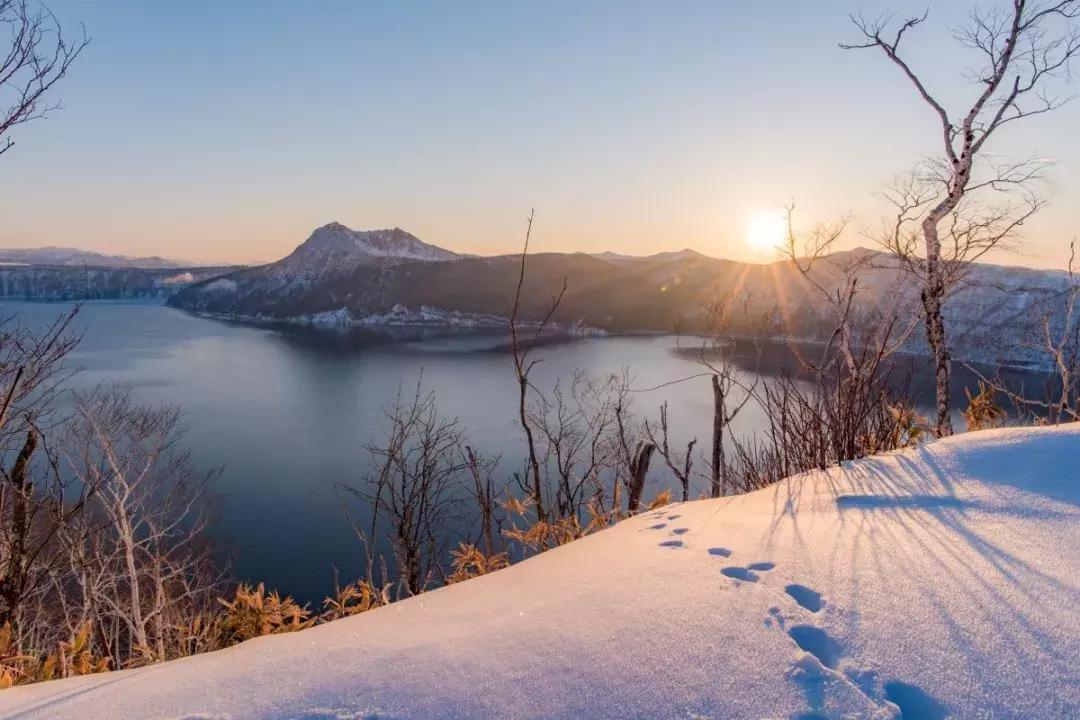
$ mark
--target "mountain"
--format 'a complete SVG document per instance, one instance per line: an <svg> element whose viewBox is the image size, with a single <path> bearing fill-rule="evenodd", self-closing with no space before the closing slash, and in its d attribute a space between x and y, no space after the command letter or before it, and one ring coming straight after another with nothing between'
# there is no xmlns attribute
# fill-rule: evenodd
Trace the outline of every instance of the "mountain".
<svg viewBox="0 0 1080 720"><path fill-rule="evenodd" d="M461 257L455 253L423 242L411 234L399 228L359 231L352 230L337 222L331 222L317 229L288 256L274 266L276 271L286 274L295 274L308 272L325 273L337 268L373 262L391 258L424 261L443 261Z"/></svg>
<svg viewBox="0 0 1080 720"><path fill-rule="evenodd" d="M511 309L520 260L517 255L482 257L460 255L423 242L401 229L356 231L335 222L321 227L284 259L261 267L243 269L184 289L169 301L175 306L203 313L266 320L316 320L358 323L444 321L493 321L502 324ZM720 292L748 267L757 275L765 272L762 266L748 266L686 250L637 258L607 254L596 256L580 253L541 253L530 255L520 315L527 320L540 318L565 277L569 288L555 320L565 324L581 323L610 330L669 329L688 314L696 317L701 297Z"/></svg>
<svg viewBox="0 0 1080 720"><path fill-rule="evenodd" d="M591 254L591 257L602 260L619 263L630 262L667 261L684 259L689 258L703 258L708 257L690 248L685 248L678 251L662 252L646 256L641 256L622 254L609 251Z"/></svg>
<svg viewBox="0 0 1080 720"><path fill-rule="evenodd" d="M289 293L324 282L359 268L379 266L393 261L440 262L460 257L455 253L423 242L411 234L398 228L361 231L354 231L337 222L332 222L317 229L288 256L277 262L251 270L252 275L269 284L278 293Z"/></svg>
<svg viewBox="0 0 1080 720"><path fill-rule="evenodd" d="M553 320L564 327L580 325L612 331L699 331L705 328L704 304L723 296L741 297L747 312L735 332L783 331L800 339L825 339L834 331L835 321L819 287L834 293L844 287L844 266L858 265L858 291L853 309L855 317L900 309L902 316L917 319L919 289L888 254L861 248L834 254L815 263L806 275L787 262L753 264L713 258L688 250L637 258L579 253L539 253L529 256L519 316L524 320L540 320L548 310L552 296L566 281L567 289ZM356 231L334 222L318 229L288 257L269 265L243 269L181 289L169 301L173 306L200 313L255 320L337 324L416 324L503 325L511 310L519 272L519 256L476 257L459 255L423 242L401 229ZM1044 316L1057 328L1063 321L1063 296L1070 282L1064 273L982 264L973 267L965 283L945 304L955 358L1019 365L1043 362L1036 343ZM920 328L915 329L907 346L913 353L926 351Z"/></svg>
<svg viewBox="0 0 1080 720"><path fill-rule="evenodd" d="M190 262L168 259L156 256L146 257L133 257L118 255L111 255L71 248L48 246L47 247L15 249L9 248L0 248L0 264L59 266L88 266L102 268L125 268L158 269L189 268L198 265Z"/></svg>
<svg viewBox="0 0 1080 720"><path fill-rule="evenodd" d="M663 506L496 572L309 629L259 638L216 652L148 666L0 690L0 716L27 720L149 720L219 718L233 720L447 718L727 720L855 718L873 720L1080 718L1080 589L1080 423L1059 426L971 432L793 477L751 494Z"/></svg>

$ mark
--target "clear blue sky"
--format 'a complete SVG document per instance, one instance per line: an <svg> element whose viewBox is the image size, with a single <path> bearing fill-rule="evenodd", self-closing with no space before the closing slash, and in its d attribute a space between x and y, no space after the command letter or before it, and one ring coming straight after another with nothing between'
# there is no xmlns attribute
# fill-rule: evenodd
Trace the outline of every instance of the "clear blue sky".
<svg viewBox="0 0 1080 720"><path fill-rule="evenodd" d="M132 0L56 0L50 4L71 32L82 20L93 42L56 92L65 109L14 134L16 147L0 159L0 246L67 245L130 254L158 254L201 261L267 261L286 254L318 225L335 219L355 228L401 226L428 241L463 252L492 253L516 249L530 205L537 208L536 249L644 253L690 246L712 255L752 258L743 237L748 219L795 197L805 223L855 211L862 226L876 226L881 209L873 195L882 183L936 148L935 118L879 54L842 52L836 42L852 38L848 12L922 9L923 3L848 0L752 2L200 2L169 3ZM1026 230L1025 256L996 259L1032 265L1061 265L1069 239L1080 233L1079 104L1014 127L993 150L1013 155L1044 154L1058 158L1052 206ZM961 101L973 91L960 74L967 62L946 33L969 4L949 1L933 7L932 26L912 40L912 58L945 97ZM868 244L853 231L848 244Z"/></svg>

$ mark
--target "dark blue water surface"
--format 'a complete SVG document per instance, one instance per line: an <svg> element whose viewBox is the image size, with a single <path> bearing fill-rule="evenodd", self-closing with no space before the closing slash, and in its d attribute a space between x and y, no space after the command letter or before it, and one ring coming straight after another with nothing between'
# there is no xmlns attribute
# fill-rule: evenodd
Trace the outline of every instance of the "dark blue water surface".
<svg viewBox="0 0 1080 720"><path fill-rule="evenodd" d="M340 483L358 484L368 469L367 442L385 427L385 410L400 389L410 393L423 372L423 387L436 393L440 413L459 419L474 446L483 453L502 455L507 476L523 457L516 417L516 385L511 361L501 332L395 331L381 332L250 326L200 318L157 304L118 302L84 303L73 325L84 335L69 364L79 369L72 385L83 387L118 381L133 384L141 401L181 405L187 427L186 441L199 469L223 471L215 486L221 501L213 531L230 556L234 576L264 583L307 600L318 600L332 587L335 567L345 581L360 574L362 553L345 511L347 505L356 514L356 503L340 492ZM582 338L544 346L535 376L541 387L582 370L599 377L631 365L637 387L647 387L696 372L696 365L672 352L674 340L668 337ZM691 431L705 439L711 399L708 381L704 378L658 391L635 394L634 407L655 414L659 402L670 401L673 432L679 439ZM31 327L43 327L71 308L67 304L2 302L0 313Z"/></svg>
<svg viewBox="0 0 1080 720"><path fill-rule="evenodd" d="M503 332L414 330L372 331L253 326L200 318L154 303L94 302L83 305L73 326L84 336L69 363L79 370L72 384L81 387L116 381L133 384L141 401L181 405L188 429L185 439L200 470L222 470L215 487L221 501L213 529L221 546L229 553L234 578L264 583L306 601L318 601L333 587L335 567L344 581L360 575L362 553L345 510L362 513L339 485L359 484L370 466L366 444L385 429L385 411L400 390L410 394L422 374L425 389L435 392L441 414L459 419L472 445L482 453L501 456L503 477L520 468L523 446L516 418L516 381ZM701 368L676 349L676 339L667 335L581 338L547 344L537 352L536 385L549 389L559 377L566 383L578 370L599 378L629 367L639 390L698 373ZM673 444L682 447L694 435L703 449L711 436L711 388L706 377L633 394L633 411L655 419L660 402L669 401ZM1 302L0 313L30 327L43 327L71 308L66 304ZM762 425L760 409L749 404L737 420L736 431L745 435ZM663 463L656 459L651 482L659 482Z"/></svg>

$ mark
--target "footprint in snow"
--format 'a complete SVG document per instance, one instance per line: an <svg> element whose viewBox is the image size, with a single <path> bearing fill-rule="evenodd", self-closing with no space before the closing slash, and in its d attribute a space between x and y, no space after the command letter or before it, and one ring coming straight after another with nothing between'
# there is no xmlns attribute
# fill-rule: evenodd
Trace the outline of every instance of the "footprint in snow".
<svg viewBox="0 0 1080 720"><path fill-rule="evenodd" d="M732 566L721 569L721 573L726 576L734 579L746 582L757 582L759 578L756 574L752 572L747 568L743 567Z"/></svg>
<svg viewBox="0 0 1080 720"><path fill-rule="evenodd" d="M647 527L647 529L652 530L660 530L665 528L666 527L666 523L659 523L657 524L651 525Z"/></svg>
<svg viewBox="0 0 1080 720"><path fill-rule="evenodd" d="M658 544L659 547L672 548L682 548L684 544L682 540L666 540L668 541L663 541Z"/></svg>
<svg viewBox="0 0 1080 720"><path fill-rule="evenodd" d="M808 625L799 625L789 628L788 634L798 647L814 656L826 668L835 669L843 655L843 649L839 642L833 638L820 628Z"/></svg>
<svg viewBox="0 0 1080 720"><path fill-rule="evenodd" d="M681 517L681 515L676 514L667 516L668 521L669 520L675 520Z"/></svg>
<svg viewBox="0 0 1080 720"><path fill-rule="evenodd" d="M900 709L900 718L918 718L922 720L947 720L950 716L947 706L935 697L916 685L894 679L883 684L885 699ZM787 634L796 646L813 657L825 668L839 674L838 667L845 656L844 646L821 628L812 625L800 624L787 628ZM874 689L878 682L878 670L871 668L861 668L846 661L842 674L854 688L874 704L878 702ZM819 612L826 604L820 593L806 586L794 583L785 586L785 592L803 608L812 612ZM783 616L779 607L774 606L769 609L770 616L763 621L767 627L776 622L780 628L784 628ZM824 716L812 709L807 713L791 716L791 720L821 720ZM820 696L807 694L813 707L820 707ZM793 667L806 669L805 663L801 660L794 662ZM819 683L812 683L811 687L819 687Z"/></svg>
<svg viewBox="0 0 1080 720"><path fill-rule="evenodd" d="M717 557L724 557L726 558L731 556L731 550L723 547L713 547L708 549L709 555Z"/></svg>
<svg viewBox="0 0 1080 720"><path fill-rule="evenodd" d="M756 583L758 579L757 573L762 572L767 572L778 566L776 562L753 562L744 568L732 566L719 571L731 578L748 583ZM724 549L723 547L718 549Z"/></svg>
<svg viewBox="0 0 1080 720"><path fill-rule="evenodd" d="M677 528L672 530L672 534L681 535L685 534L685 533L689 532L689 528Z"/></svg>
<svg viewBox="0 0 1080 720"><path fill-rule="evenodd" d="M826 604L820 593L810 588L800 584L790 584L785 587L785 592L795 600L800 606L809 611L816 613L820 611Z"/></svg>
<svg viewBox="0 0 1080 720"><path fill-rule="evenodd" d="M949 714L945 705L939 700L917 686L899 681L892 681L885 684L884 688L886 699L900 707L902 718L920 718L924 720L945 720Z"/></svg>

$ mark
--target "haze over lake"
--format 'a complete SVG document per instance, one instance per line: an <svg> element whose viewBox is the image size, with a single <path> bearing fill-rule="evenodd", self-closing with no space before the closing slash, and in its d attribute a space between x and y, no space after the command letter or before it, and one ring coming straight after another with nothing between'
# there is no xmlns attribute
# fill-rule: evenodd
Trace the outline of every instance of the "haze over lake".
<svg viewBox="0 0 1080 720"><path fill-rule="evenodd" d="M442 415L459 419L471 443L482 453L501 456L500 479L519 469L525 452L516 418L516 383L503 332L438 329L331 330L289 326L252 326L201 318L154 303L93 302L83 305L74 323L84 338L70 358L78 388L114 381L133 384L141 402L181 405L187 426L186 444L201 471L222 470L215 487L221 501L213 529L222 547L229 550L234 578L261 582L306 601L319 601L333 587L335 567L344 582L361 574L361 550L345 509L359 509L338 486L360 483L370 465L365 443L385 432L385 410L400 392L411 393L422 374L424 389L435 392ZM700 372L700 367L678 352L673 336L580 337L547 345L537 352L543 359L536 372L536 383L547 390L559 378L567 384L578 370L598 379L629 366L637 389L649 388ZM670 403L673 444L682 447L694 435L704 447L711 433L712 401L708 378L702 377L658 389L633 393L633 412L655 419L660 402ZM72 308L70 304L3 302L0 310L33 328L43 326ZM750 433L763 422L758 409L750 404L737 419L736 433ZM664 462L656 457L654 476Z"/></svg>

